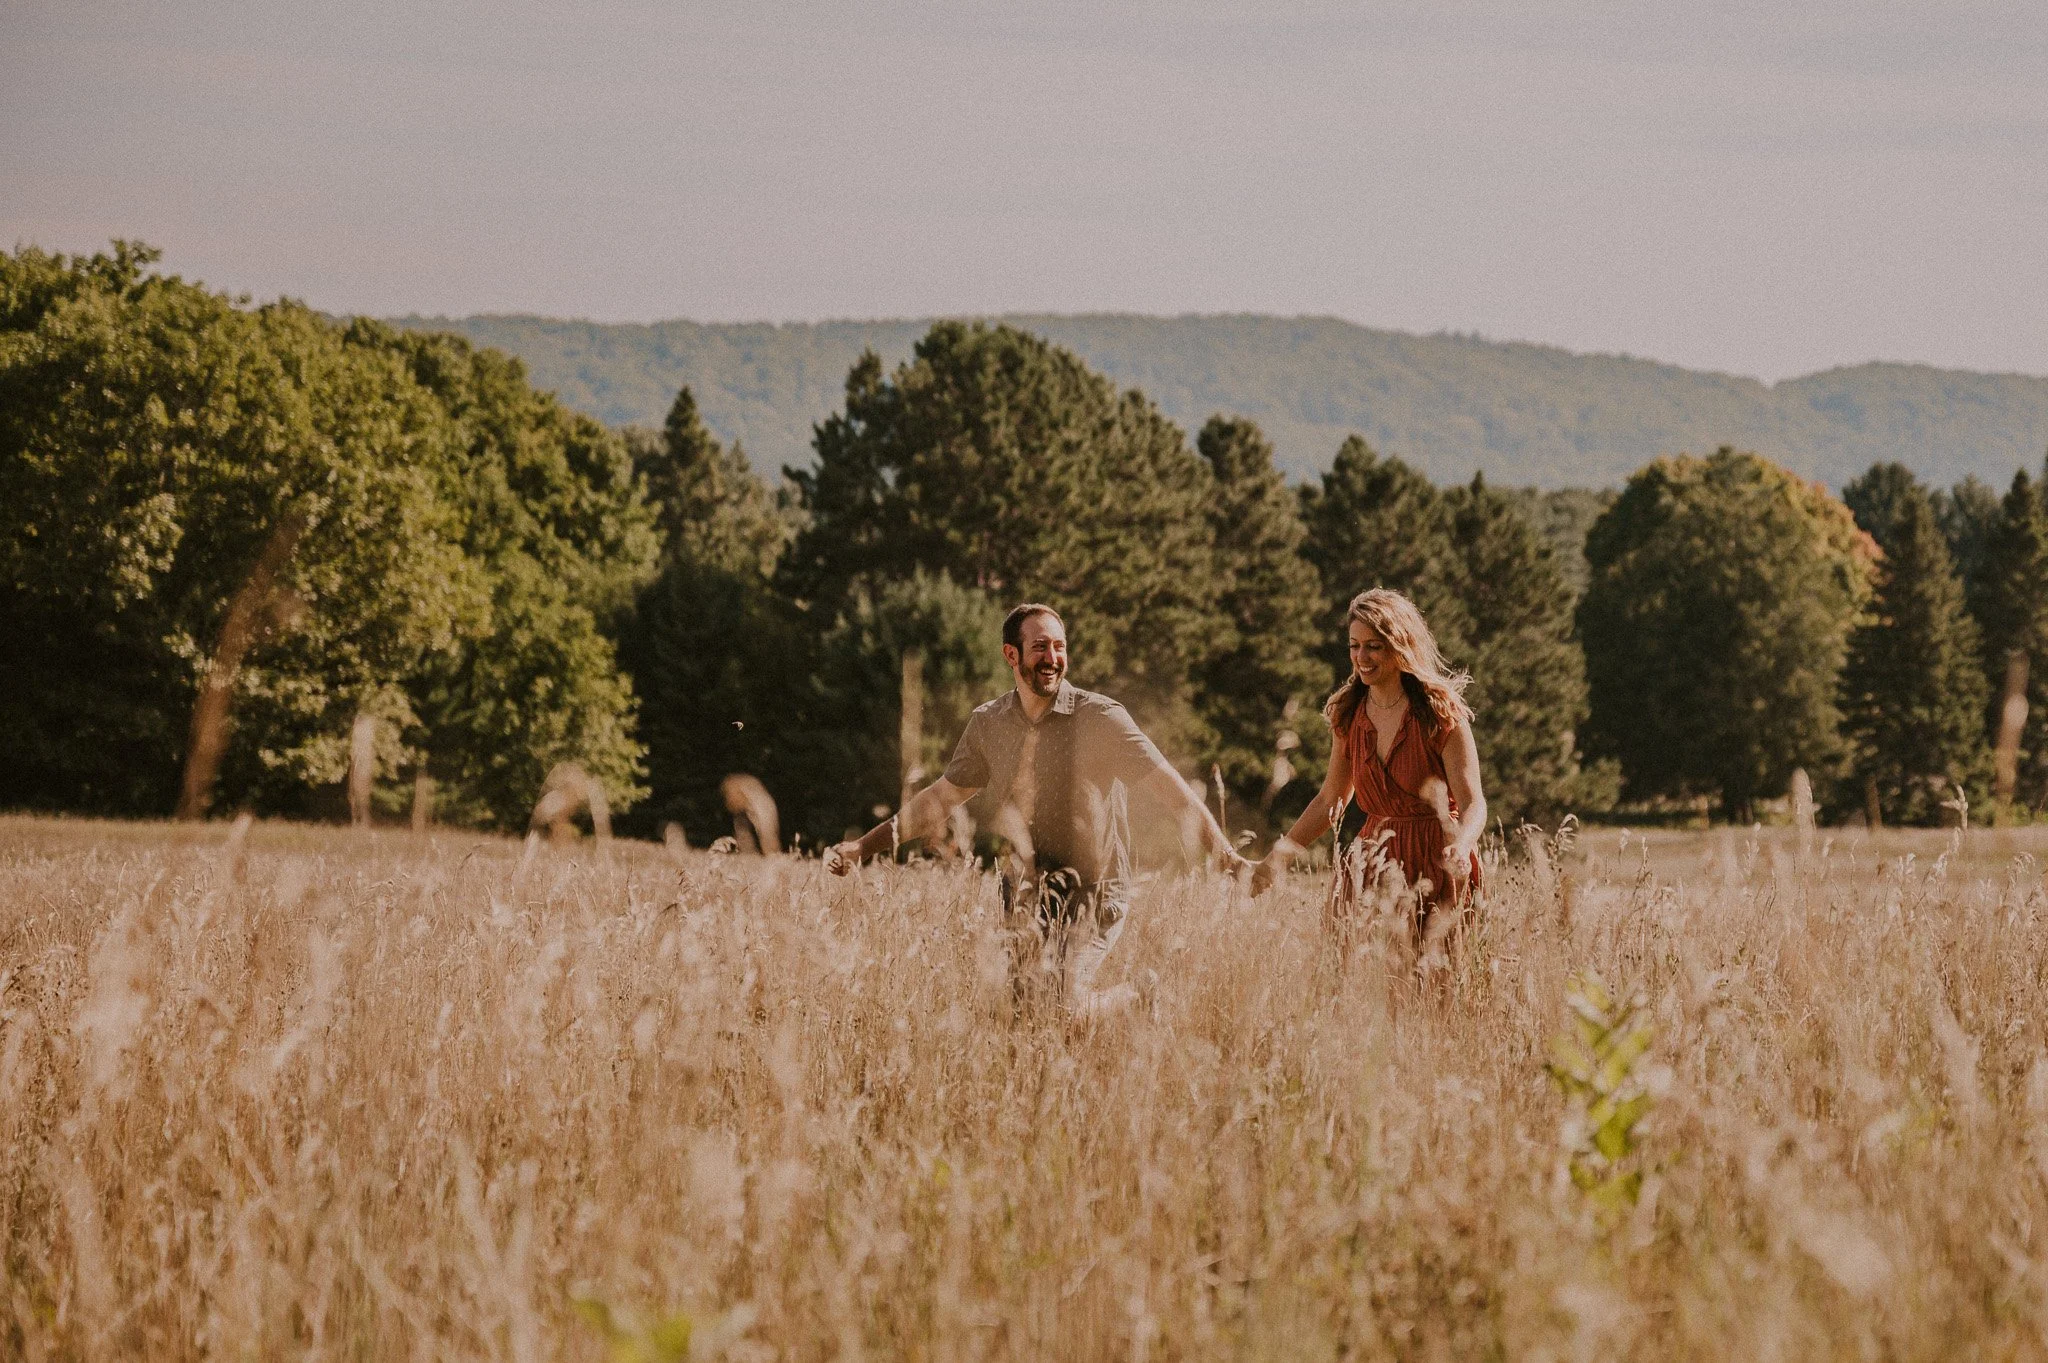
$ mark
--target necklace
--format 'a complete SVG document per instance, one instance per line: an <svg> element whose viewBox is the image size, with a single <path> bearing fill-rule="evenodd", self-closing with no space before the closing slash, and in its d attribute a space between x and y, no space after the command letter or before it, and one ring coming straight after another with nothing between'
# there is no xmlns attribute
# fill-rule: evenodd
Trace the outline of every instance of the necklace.
<svg viewBox="0 0 2048 1363"><path fill-rule="evenodd" d="M1382 714L1391 714L1400 710L1406 705L1407 701L1405 694L1391 705L1382 706L1376 702L1369 691L1366 698L1369 709Z"/></svg>

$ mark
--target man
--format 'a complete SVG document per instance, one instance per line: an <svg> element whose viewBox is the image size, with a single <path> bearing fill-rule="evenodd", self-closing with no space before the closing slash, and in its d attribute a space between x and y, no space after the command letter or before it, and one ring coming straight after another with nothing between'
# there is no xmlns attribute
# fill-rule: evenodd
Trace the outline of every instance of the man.
<svg viewBox="0 0 2048 1363"><path fill-rule="evenodd" d="M1131 879L1127 792L1139 787L1199 830L1202 843L1234 873L1249 869L1208 810L1118 702L1066 682L1068 659L1064 621L1050 605L1026 602L1010 612L1003 625L1003 653L1015 679L1012 691L975 709L943 776L859 840L839 843L827 853L827 865L836 876L909 840L943 832L954 808L985 790L994 809L992 824L1013 846L1002 879L1005 926L1038 946L1037 964L1076 1012L1090 1016L1128 1003L1136 994L1129 984L1098 993L1091 981L1122 931Z"/></svg>

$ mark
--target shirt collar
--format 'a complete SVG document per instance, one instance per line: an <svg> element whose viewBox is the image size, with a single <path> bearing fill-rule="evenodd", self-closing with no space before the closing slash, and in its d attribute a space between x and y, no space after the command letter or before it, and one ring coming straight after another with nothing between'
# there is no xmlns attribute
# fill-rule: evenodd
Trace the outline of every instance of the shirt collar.
<svg viewBox="0 0 2048 1363"><path fill-rule="evenodd" d="M1064 678L1055 694L1049 713L1069 715L1076 712L1080 690ZM1014 685L1004 698L1007 707L1012 711L1022 713L1022 700Z"/></svg>

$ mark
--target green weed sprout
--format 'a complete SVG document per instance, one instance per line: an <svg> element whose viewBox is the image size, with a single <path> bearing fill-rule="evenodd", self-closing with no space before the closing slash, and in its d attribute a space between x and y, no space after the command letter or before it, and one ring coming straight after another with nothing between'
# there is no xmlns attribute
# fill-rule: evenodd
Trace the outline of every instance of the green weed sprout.
<svg viewBox="0 0 2048 1363"><path fill-rule="evenodd" d="M1636 1069L1654 1040L1654 1029L1644 1014L1645 1001L1640 994L1621 1002L1591 970L1572 976L1567 994L1571 1026L1553 1040L1552 1057L1546 1069L1573 1110L1564 1127L1571 1180L1604 1215L1612 1216L1637 1203L1644 1175L1630 1160L1639 1147L1638 1127L1654 1102Z"/></svg>

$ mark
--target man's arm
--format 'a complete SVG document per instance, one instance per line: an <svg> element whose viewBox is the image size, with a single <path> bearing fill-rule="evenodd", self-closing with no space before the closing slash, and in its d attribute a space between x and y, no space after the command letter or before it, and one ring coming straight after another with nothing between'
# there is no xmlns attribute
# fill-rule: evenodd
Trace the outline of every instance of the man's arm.
<svg viewBox="0 0 2048 1363"><path fill-rule="evenodd" d="M859 839L842 842L829 849L826 855L827 868L835 875L844 875L855 866L882 855L892 855L899 844L934 835L945 829L952 811L975 794L976 790L957 786L944 776L919 792L897 813L885 820Z"/></svg>
<svg viewBox="0 0 2048 1363"><path fill-rule="evenodd" d="M1248 870L1250 865L1232 846L1227 835L1205 803L1174 768L1162 761L1156 765L1141 785L1169 809L1178 809L1195 817L1205 852L1221 859L1222 869L1232 874Z"/></svg>
<svg viewBox="0 0 2048 1363"><path fill-rule="evenodd" d="M1226 834L1199 794L1185 781L1138 726L1124 706L1112 700L1097 713L1089 740L1108 746L1110 768L1133 791L1144 789L1171 811L1195 818L1205 852L1221 859L1223 869L1233 874L1248 870L1250 864L1235 851Z"/></svg>

